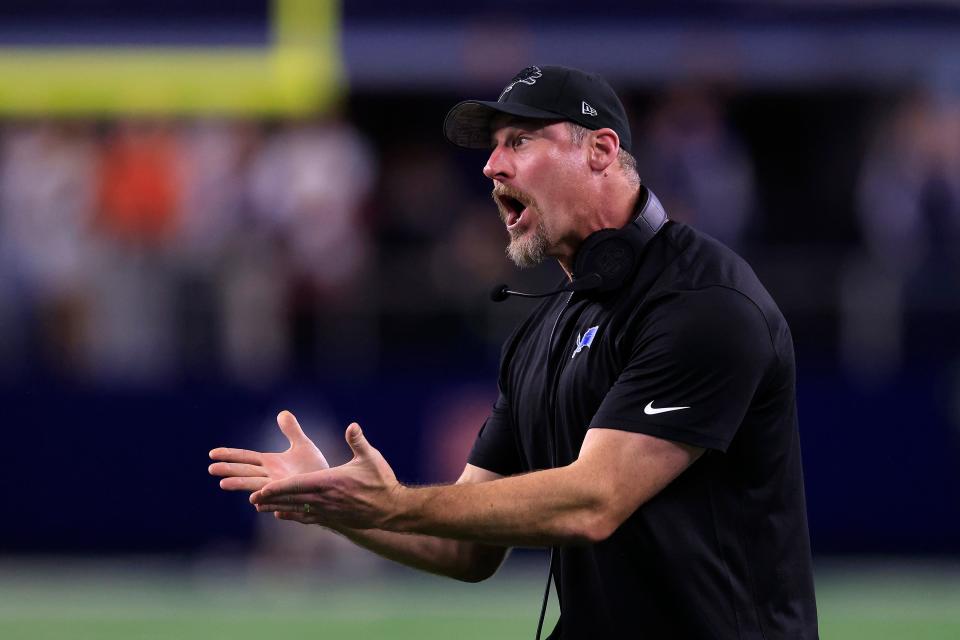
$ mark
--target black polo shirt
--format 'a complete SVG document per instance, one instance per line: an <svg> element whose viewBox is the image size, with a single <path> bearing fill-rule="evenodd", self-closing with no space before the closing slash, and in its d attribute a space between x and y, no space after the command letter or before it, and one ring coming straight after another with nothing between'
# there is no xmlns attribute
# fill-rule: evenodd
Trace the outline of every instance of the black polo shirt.
<svg viewBox="0 0 960 640"><path fill-rule="evenodd" d="M562 614L551 638L740 639L815 639L818 634L795 402L795 366L791 335L782 315L747 263L723 245L683 224L670 222L645 246L635 278L618 292L561 294L541 303L505 343L499 377L499 396L472 449L469 463L505 475L567 465L576 459L587 430L593 427L620 429L705 448L706 452L666 488L634 512L607 540L593 545L560 547L553 571Z"/></svg>

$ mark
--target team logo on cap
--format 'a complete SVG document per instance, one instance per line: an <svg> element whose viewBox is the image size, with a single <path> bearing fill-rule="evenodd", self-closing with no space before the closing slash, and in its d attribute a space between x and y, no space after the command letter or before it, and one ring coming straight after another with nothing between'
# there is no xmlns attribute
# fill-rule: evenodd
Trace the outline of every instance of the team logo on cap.
<svg viewBox="0 0 960 640"><path fill-rule="evenodd" d="M542 73L538 66L532 66L524 69L515 76L505 88L499 97L498 102L502 100L507 93L510 92L517 83L523 83L529 85L534 85L537 79L542 77Z"/></svg>

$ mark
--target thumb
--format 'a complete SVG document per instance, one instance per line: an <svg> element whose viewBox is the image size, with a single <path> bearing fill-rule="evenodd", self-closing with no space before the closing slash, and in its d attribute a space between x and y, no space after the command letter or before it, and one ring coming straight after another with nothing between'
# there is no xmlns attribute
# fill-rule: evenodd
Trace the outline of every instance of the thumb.
<svg viewBox="0 0 960 640"><path fill-rule="evenodd" d="M295 416L289 410L282 410L277 417L277 422L280 429L289 442L291 446L300 441L309 440L303 432Z"/></svg>
<svg viewBox="0 0 960 640"><path fill-rule="evenodd" d="M358 423L354 422L349 425L345 433L345 437L348 444L355 455L359 457L367 454L372 447L368 442L363 434L362 430Z"/></svg>

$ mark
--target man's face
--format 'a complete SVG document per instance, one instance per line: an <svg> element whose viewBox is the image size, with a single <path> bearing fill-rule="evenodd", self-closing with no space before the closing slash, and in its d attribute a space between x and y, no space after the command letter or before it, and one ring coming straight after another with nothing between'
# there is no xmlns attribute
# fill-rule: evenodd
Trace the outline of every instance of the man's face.
<svg viewBox="0 0 960 640"><path fill-rule="evenodd" d="M572 256L578 239L574 237L578 190L586 163L586 157L581 147L575 144L565 123L548 123L503 116L494 120L492 128L492 151L483 172L494 184L492 195L510 236L507 254L520 268L538 264L547 256L561 257Z"/></svg>

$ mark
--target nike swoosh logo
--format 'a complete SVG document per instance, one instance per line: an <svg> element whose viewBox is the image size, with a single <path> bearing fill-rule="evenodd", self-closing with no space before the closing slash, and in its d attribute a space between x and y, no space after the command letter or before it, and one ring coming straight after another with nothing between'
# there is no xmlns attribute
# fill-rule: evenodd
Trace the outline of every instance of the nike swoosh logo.
<svg viewBox="0 0 960 640"><path fill-rule="evenodd" d="M653 400L644 408L644 413L647 415L654 415L662 413L681 410L691 408L688 406L653 408Z"/></svg>

